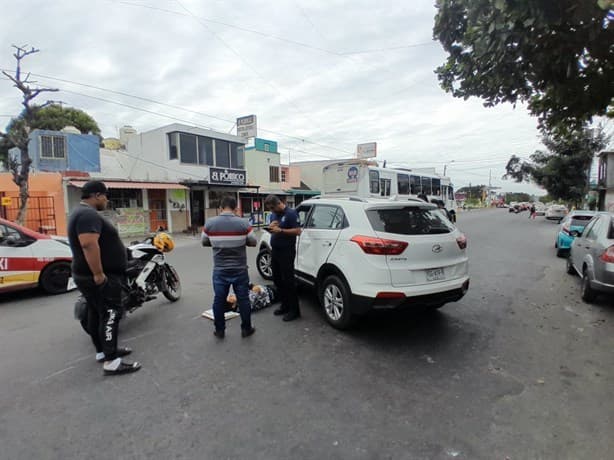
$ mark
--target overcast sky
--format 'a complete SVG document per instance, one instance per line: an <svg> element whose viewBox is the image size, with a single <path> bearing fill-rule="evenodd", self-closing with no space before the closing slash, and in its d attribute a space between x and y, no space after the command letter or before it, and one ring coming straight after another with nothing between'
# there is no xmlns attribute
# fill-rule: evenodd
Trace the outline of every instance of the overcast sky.
<svg viewBox="0 0 614 460"><path fill-rule="evenodd" d="M42 51L24 62L24 69L37 75L38 84L62 89L52 97L86 111L96 119L105 137L116 137L119 126L131 125L141 132L179 120L188 124L232 133L235 117L252 114L258 115L258 136L278 141L283 161L350 157L355 152L357 143L378 142L378 160L386 160L389 166L446 168L457 188L470 184L488 184L490 173L493 185L508 191L544 192L535 186L500 180L510 154L526 157L541 147L535 121L522 106L503 105L485 109L479 99L461 101L442 91L433 72L447 57L439 44L432 40L434 0L395 1L339 0L241 0L87 0L3 0L0 22L0 67L14 69L11 44L30 44ZM0 125L20 110L19 92L7 81L0 79Z"/></svg>

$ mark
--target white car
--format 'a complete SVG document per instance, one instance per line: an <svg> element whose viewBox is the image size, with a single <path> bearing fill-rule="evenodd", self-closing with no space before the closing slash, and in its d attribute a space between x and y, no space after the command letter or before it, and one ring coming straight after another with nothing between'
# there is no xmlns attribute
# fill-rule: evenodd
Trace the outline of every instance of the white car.
<svg viewBox="0 0 614 460"><path fill-rule="evenodd" d="M373 309L381 310L420 305L436 308L463 298L469 286L467 239L434 205L419 200L396 201L367 198L323 198L306 200L296 208L303 228L302 234L297 239L297 255L295 261L295 275L298 281L314 286L328 321L335 327L342 329L350 327L355 318ZM256 267L264 278L271 279L270 256L270 234L262 233Z"/></svg>
<svg viewBox="0 0 614 460"><path fill-rule="evenodd" d="M0 293L36 287L40 287L48 293L53 294L63 293L75 287L71 277L71 268L72 254L66 238L58 237L42 234L0 218Z"/></svg>
<svg viewBox="0 0 614 460"><path fill-rule="evenodd" d="M545 219L550 220L555 220L560 221L568 214L568 210L566 206L562 205L552 205L546 210L545 215Z"/></svg>

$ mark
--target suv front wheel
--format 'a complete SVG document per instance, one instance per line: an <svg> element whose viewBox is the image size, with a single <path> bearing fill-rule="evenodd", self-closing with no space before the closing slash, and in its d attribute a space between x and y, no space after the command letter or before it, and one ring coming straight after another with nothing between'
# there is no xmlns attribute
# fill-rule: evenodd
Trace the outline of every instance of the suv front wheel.
<svg viewBox="0 0 614 460"><path fill-rule="evenodd" d="M266 249L262 249L258 254L256 260L257 269L262 278L269 281L273 279L272 266L272 262L271 251Z"/></svg>
<svg viewBox="0 0 614 460"><path fill-rule="evenodd" d="M324 309L327 321L334 327L338 329L347 329L354 323L355 317L351 312L350 299L350 294L349 289L344 281L339 277L335 275L330 275L324 279L320 286L319 293L320 302Z"/></svg>

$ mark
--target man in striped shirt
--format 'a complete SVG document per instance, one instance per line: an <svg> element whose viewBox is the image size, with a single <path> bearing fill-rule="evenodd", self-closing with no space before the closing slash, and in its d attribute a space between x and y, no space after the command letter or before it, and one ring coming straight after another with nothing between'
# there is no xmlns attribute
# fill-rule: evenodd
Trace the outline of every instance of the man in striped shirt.
<svg viewBox="0 0 614 460"><path fill-rule="evenodd" d="M214 299L213 306L215 330L214 335L219 338L225 338L225 305L231 284L236 295L241 319L242 337L247 337L253 334L255 330L251 323L251 310L249 298L249 279L247 263L246 246L257 246L257 240L249 223L234 214L237 206L235 197L229 196L224 196L221 202L222 214L206 221L202 234L202 246L212 246L214 263L212 280L214 291Z"/></svg>

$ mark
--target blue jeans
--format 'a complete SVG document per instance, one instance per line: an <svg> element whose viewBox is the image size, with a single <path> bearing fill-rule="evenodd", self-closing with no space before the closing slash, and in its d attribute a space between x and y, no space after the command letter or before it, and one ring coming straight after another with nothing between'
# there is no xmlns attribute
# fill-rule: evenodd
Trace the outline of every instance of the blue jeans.
<svg viewBox="0 0 614 460"><path fill-rule="evenodd" d="M251 308L249 298L249 278L247 269L242 269L238 270L214 270L212 278L214 293L213 309L215 329L219 331L225 330L225 305L231 284L236 295L241 319L241 330L247 330L251 329Z"/></svg>

